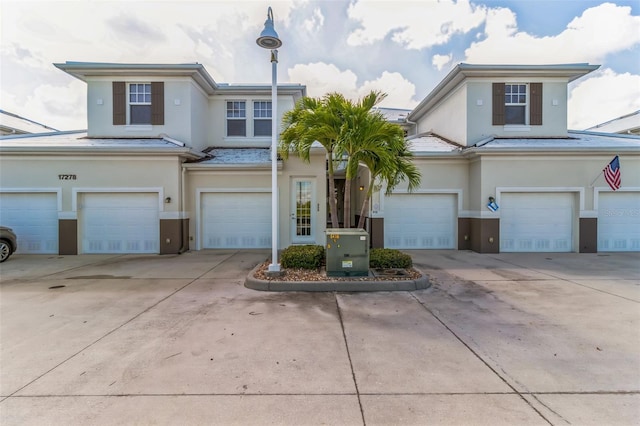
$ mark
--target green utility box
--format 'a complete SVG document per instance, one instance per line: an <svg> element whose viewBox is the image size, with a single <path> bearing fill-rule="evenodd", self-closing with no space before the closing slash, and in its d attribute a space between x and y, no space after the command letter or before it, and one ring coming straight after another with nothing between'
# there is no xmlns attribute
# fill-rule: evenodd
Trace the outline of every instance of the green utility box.
<svg viewBox="0 0 640 426"><path fill-rule="evenodd" d="M326 272L327 276L368 276L369 272L369 234L363 229L335 228L330 228L326 230Z"/></svg>

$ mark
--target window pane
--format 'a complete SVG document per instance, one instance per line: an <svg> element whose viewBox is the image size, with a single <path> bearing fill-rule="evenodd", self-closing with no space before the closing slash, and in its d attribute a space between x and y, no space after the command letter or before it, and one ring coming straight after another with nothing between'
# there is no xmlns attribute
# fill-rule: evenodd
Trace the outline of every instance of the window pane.
<svg viewBox="0 0 640 426"><path fill-rule="evenodd" d="M246 116L245 105L245 101L227 101L227 118L245 118Z"/></svg>
<svg viewBox="0 0 640 426"><path fill-rule="evenodd" d="M131 105L130 110L130 124L151 124L151 105Z"/></svg>
<svg viewBox="0 0 640 426"><path fill-rule="evenodd" d="M255 102L254 103L254 118L271 118L271 112L272 110L270 101L257 101Z"/></svg>
<svg viewBox="0 0 640 426"><path fill-rule="evenodd" d="M508 124L522 124L522 125L526 124L525 119L525 106L505 106L505 123Z"/></svg>
<svg viewBox="0 0 640 426"><path fill-rule="evenodd" d="M261 119L263 120L254 120L254 136L271 136L272 134L272 122L271 120L267 120Z"/></svg>
<svg viewBox="0 0 640 426"><path fill-rule="evenodd" d="M227 120L227 136L246 136L246 120Z"/></svg>

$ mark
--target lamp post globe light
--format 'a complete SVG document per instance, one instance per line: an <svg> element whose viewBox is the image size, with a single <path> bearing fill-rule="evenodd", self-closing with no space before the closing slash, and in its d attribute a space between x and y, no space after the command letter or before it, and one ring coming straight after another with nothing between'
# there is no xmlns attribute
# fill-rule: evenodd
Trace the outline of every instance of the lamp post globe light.
<svg viewBox="0 0 640 426"><path fill-rule="evenodd" d="M279 37L274 28L273 12L269 6L266 20L264 25L264 29L256 41L259 46L271 50L272 78L272 130L271 157L272 169L271 174L272 182L271 186L272 196L272 260L268 267L268 272L276 274L280 272L280 265L278 261L278 198L277 175L277 71L278 53L276 49L283 45Z"/></svg>

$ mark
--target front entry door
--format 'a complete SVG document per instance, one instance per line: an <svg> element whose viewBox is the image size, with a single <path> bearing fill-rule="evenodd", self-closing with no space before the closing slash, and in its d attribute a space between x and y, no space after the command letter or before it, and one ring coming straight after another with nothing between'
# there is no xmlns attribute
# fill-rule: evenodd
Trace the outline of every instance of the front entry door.
<svg viewBox="0 0 640 426"><path fill-rule="evenodd" d="M315 244L316 203L315 196L315 180L304 178L293 178L291 184L291 192L292 196L290 217L291 221L291 226L292 244Z"/></svg>

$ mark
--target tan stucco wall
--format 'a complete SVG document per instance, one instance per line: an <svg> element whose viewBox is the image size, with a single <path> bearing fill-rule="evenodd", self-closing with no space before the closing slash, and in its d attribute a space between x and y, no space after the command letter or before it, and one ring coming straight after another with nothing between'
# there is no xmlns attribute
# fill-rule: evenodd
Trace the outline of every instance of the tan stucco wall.
<svg viewBox="0 0 640 426"><path fill-rule="evenodd" d="M0 159L0 179L2 183L2 190L7 191L22 189L26 191L37 189L60 189L62 196L62 212L72 212L74 193L109 189L114 192L129 191L133 188L137 188L144 192L159 191L159 196L170 197L177 202L179 195L179 183L180 163L177 157L151 157L97 156L23 156L11 156L3 155ZM166 204L162 203L163 212L178 212L179 202ZM75 180L59 180L59 174L75 175Z"/></svg>
<svg viewBox="0 0 640 426"><path fill-rule="evenodd" d="M476 160L472 163L475 168L481 164L482 169L481 178L477 180L480 184L473 199L472 208L484 211L489 196L495 196L498 189L511 191L518 190L534 192L538 189L542 192L550 190L572 192L578 194L582 193L584 215L593 215L594 205L594 195L597 190L609 191L608 186L600 172L615 155L609 154L596 154L589 156L570 154L557 154L539 155L523 154L521 155L483 156L480 160ZM620 154L623 190L627 188L640 188L640 156ZM594 184L589 185L598 177Z"/></svg>

